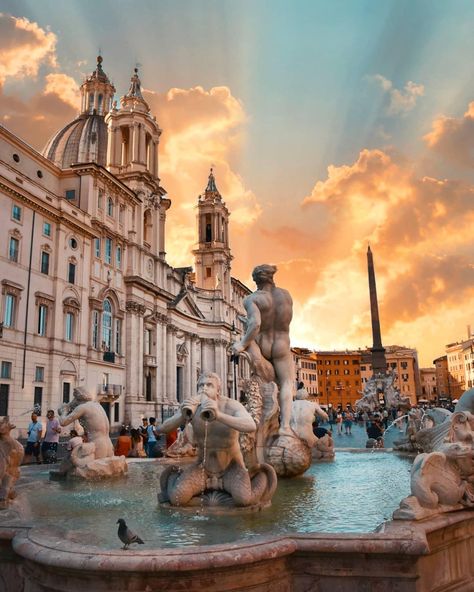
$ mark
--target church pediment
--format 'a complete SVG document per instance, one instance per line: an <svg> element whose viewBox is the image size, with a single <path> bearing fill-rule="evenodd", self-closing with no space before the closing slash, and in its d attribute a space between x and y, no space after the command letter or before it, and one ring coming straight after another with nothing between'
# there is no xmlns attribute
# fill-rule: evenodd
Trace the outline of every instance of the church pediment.
<svg viewBox="0 0 474 592"><path fill-rule="evenodd" d="M176 297L168 306L168 308L176 310L188 315L201 319L205 319L203 314L189 293L185 290L182 290Z"/></svg>

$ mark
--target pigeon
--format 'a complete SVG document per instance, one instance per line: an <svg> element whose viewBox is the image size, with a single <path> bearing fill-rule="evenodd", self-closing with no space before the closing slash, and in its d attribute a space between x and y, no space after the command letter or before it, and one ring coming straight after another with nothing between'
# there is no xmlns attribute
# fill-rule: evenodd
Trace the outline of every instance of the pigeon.
<svg viewBox="0 0 474 592"><path fill-rule="evenodd" d="M124 550L128 549L129 545L135 543L140 544L144 544L144 541L135 533L128 528L124 519L120 518L116 523L119 524L118 531L118 537L125 545L121 548Z"/></svg>

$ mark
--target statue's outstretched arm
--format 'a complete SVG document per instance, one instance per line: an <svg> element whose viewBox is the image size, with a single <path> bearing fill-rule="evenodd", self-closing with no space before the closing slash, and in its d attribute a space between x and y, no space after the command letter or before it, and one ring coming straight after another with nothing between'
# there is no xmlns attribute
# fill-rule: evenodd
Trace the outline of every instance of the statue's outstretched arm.
<svg viewBox="0 0 474 592"><path fill-rule="evenodd" d="M58 420L61 426L66 426L81 418L83 414L83 410L81 409L81 405L75 407L69 414L65 415L60 415L58 416Z"/></svg>
<svg viewBox="0 0 474 592"><path fill-rule="evenodd" d="M217 410L216 416L216 420L240 432L247 433L251 433L256 431L256 426L255 422L249 413L244 408L236 410L232 415L227 413Z"/></svg>
<svg viewBox="0 0 474 592"><path fill-rule="evenodd" d="M182 412L181 407L173 416L169 418L160 425L155 428L156 433L162 433L166 434L177 428L181 425L185 423L185 419Z"/></svg>

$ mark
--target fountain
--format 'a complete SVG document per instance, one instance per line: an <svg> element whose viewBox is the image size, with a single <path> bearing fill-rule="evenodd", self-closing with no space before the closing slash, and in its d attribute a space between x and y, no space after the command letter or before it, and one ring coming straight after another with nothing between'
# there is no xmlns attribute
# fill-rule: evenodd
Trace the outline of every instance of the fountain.
<svg viewBox="0 0 474 592"><path fill-rule="evenodd" d="M299 477L280 480L276 492L273 460L278 468L289 459L290 470L283 466L283 476L288 476L312 442L306 431L308 416L314 417L315 408L302 405L293 409L284 372L270 374L275 361L261 345L259 326L249 313L246 335L234 348L235 354L251 356L256 370L248 384L248 408L219 394L219 376L205 372L199 380L198 397L185 400L176 415L160 426L163 432L186 420L192 428L197 446L197 459L128 460L129 474L113 479L50 481L43 467L28 468L16 486L18 497L0 517L0 587L11 592L81 592L85 590L149 592L156 590L199 592L236 592L246 590L254 592L329 592L336 591L459 592L473 590L472 540L474 536L473 487L474 389L464 394L449 424L446 442L432 453L418 456L409 475L410 459L382 451L376 455L339 452L336 462L298 466ZM139 550L123 551L116 534L116 520L122 516L145 543ZM248 312L259 298L266 299L275 292L268 284L269 266L261 266L256 275L263 293L246 302ZM83 400L62 414L64 424L80 414L78 408L89 403ZM403 500L392 521L390 513L410 490L412 495ZM290 301L286 300L286 322L291 318ZM155 503L159 481L161 505ZM283 421L278 427L278 400Z"/></svg>
<svg viewBox="0 0 474 592"><path fill-rule="evenodd" d="M60 426L67 426L77 421L81 424L87 435L87 441L74 448L70 456L58 471L51 471L51 478L60 478L69 476L87 479L114 477L124 474L128 470L124 455L117 458L114 454L113 446L109 436L110 426L108 418L100 404L82 387L74 388L72 401L63 405L58 411Z"/></svg>

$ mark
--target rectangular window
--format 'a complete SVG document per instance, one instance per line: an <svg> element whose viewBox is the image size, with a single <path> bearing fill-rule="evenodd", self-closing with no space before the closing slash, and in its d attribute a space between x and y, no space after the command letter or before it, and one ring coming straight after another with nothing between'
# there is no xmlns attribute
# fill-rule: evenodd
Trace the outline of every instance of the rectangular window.
<svg viewBox="0 0 474 592"><path fill-rule="evenodd" d="M5 298L4 323L4 327L9 328L13 328L15 324L16 302L16 297L11 294L6 294Z"/></svg>
<svg viewBox="0 0 474 592"><path fill-rule="evenodd" d="M120 420L120 412L119 403L115 403L114 408L114 422L118 423Z"/></svg>
<svg viewBox="0 0 474 592"><path fill-rule="evenodd" d="M40 366L36 366L35 373L35 381L38 382L44 382L44 367Z"/></svg>
<svg viewBox="0 0 474 592"><path fill-rule="evenodd" d="M75 281L76 265L73 263L69 263L68 268L68 282L74 285Z"/></svg>
<svg viewBox="0 0 474 592"><path fill-rule="evenodd" d="M101 256L101 239L99 238L95 238L94 241L94 253L96 258L100 258Z"/></svg>
<svg viewBox="0 0 474 592"><path fill-rule="evenodd" d="M122 326L121 319L115 319L115 351L118 355L122 353L121 342L121 328Z"/></svg>
<svg viewBox="0 0 474 592"><path fill-rule="evenodd" d="M97 206L98 204L98 209L102 209L103 205L103 192L104 191L100 190L98 192L98 199Z"/></svg>
<svg viewBox="0 0 474 592"><path fill-rule="evenodd" d="M69 403L70 399L70 390L71 384L67 382L64 382L63 385L63 403Z"/></svg>
<svg viewBox="0 0 474 592"><path fill-rule="evenodd" d="M0 377L3 379L11 379L12 363L7 361L2 361L1 364L1 372Z"/></svg>
<svg viewBox="0 0 474 592"><path fill-rule="evenodd" d="M212 276L212 269L210 267L206 267L206 277L209 278Z"/></svg>
<svg viewBox="0 0 474 592"><path fill-rule="evenodd" d="M99 313L97 310L93 310L92 313L92 344L93 348L98 349L99 347Z"/></svg>
<svg viewBox="0 0 474 592"><path fill-rule="evenodd" d="M105 262L110 265L112 260L112 239L106 237L105 242Z"/></svg>
<svg viewBox="0 0 474 592"><path fill-rule="evenodd" d="M34 406L42 407L42 403L43 387L35 387L34 390Z"/></svg>
<svg viewBox="0 0 474 592"><path fill-rule="evenodd" d="M65 196L67 200L75 200L75 190L73 189L69 190L66 190L65 192Z"/></svg>
<svg viewBox="0 0 474 592"><path fill-rule="evenodd" d="M108 197L107 202L107 215L111 217L113 217L113 213L114 205L113 199L110 197Z"/></svg>
<svg viewBox="0 0 474 592"><path fill-rule="evenodd" d="M12 237L10 237L9 246L9 257L10 261L14 262L18 262L19 250L19 240L16 239Z"/></svg>
<svg viewBox="0 0 474 592"><path fill-rule="evenodd" d="M74 314L70 312L66 312L65 325L65 337L66 341L72 342L73 341L74 333Z"/></svg>
<svg viewBox="0 0 474 592"><path fill-rule="evenodd" d="M10 385L6 384L0 384L0 416L7 416L8 414L8 407L9 391Z"/></svg>
<svg viewBox="0 0 474 592"><path fill-rule="evenodd" d="M12 209L12 218L17 221L21 221L21 216L22 212L21 207L15 204L13 204Z"/></svg>
<svg viewBox="0 0 474 592"><path fill-rule="evenodd" d="M45 305L40 305L39 307L38 320L38 335L42 336L46 336L47 324L47 317L48 307Z"/></svg>
<svg viewBox="0 0 474 592"><path fill-rule="evenodd" d="M42 251L41 254L41 273L48 275L49 274L49 270L50 256L48 252Z"/></svg>
<svg viewBox="0 0 474 592"><path fill-rule="evenodd" d="M120 246L117 246L116 251L116 267L119 269L121 269L122 256L122 250Z"/></svg>
<svg viewBox="0 0 474 592"><path fill-rule="evenodd" d="M43 235L49 237L51 236L51 232L52 226L51 228L51 223L47 222L44 222L43 225Z"/></svg>

